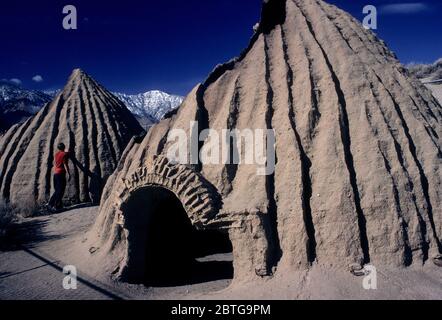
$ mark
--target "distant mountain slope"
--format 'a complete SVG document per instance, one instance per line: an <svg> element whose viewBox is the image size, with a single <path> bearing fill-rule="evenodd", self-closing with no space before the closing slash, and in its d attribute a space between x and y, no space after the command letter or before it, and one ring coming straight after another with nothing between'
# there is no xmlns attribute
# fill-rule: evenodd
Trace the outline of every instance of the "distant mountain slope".
<svg viewBox="0 0 442 320"><path fill-rule="evenodd" d="M439 102L442 106L442 58L441 58L431 64L421 64L413 63L406 65L406 67L412 75L421 80L421 82L425 84L426 87L432 91L433 95Z"/></svg>
<svg viewBox="0 0 442 320"><path fill-rule="evenodd" d="M0 116L0 135L5 131L7 130L8 126Z"/></svg>
<svg viewBox="0 0 442 320"><path fill-rule="evenodd" d="M413 74L416 78L420 79L437 80L442 79L442 57L432 64L420 64L414 63L406 65L406 67L412 75Z"/></svg>
<svg viewBox="0 0 442 320"><path fill-rule="evenodd" d="M183 97L181 96L169 94L158 90L153 90L143 93L131 95L117 92L112 92L116 97L125 104L144 128L158 122L169 112L177 108L183 102ZM43 92L50 96L55 97L61 90L48 90Z"/></svg>
<svg viewBox="0 0 442 320"><path fill-rule="evenodd" d="M44 104L51 102L53 98L49 95L42 92L24 89L17 85L10 83L11 82L0 81L0 132L6 130L13 125L22 121L38 112Z"/></svg>
<svg viewBox="0 0 442 320"><path fill-rule="evenodd" d="M135 95L129 95L122 93L113 93L116 97L126 104L128 108L136 117L144 127L160 121L166 113L177 108L183 102L183 97L175 95L171 95L157 90L149 91L148 92Z"/></svg>

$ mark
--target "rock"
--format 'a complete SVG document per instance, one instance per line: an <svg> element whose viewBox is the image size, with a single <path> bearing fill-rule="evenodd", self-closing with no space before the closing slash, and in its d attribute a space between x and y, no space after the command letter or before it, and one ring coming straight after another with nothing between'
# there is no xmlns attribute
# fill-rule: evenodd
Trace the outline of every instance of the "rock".
<svg viewBox="0 0 442 320"><path fill-rule="evenodd" d="M364 276L366 273L362 265L358 263L352 263L354 264L350 264L349 268L351 273L356 276Z"/></svg>
<svg viewBox="0 0 442 320"><path fill-rule="evenodd" d="M355 261L376 266L406 266L425 263L428 257L441 253L442 215L441 157L442 107L421 83L409 76L391 51L373 34L347 13L320 0L270 0L264 4L261 22L248 47L238 58L218 67L188 95L176 114L154 126L142 142L130 144L123 155L121 164L106 185L98 219L91 233L91 243L106 251L97 265L106 265L102 272L110 272L119 266L121 280L131 267L130 247L136 236L131 226L149 214L168 214L148 211L153 203L147 202L136 210L128 204L134 192L160 186L173 191L182 202L191 222L200 229L211 228L228 231L232 245L236 280L252 279L269 274L276 265L276 275L310 267L315 264L346 269ZM276 136L276 171L268 176L257 175L257 165L212 164L178 165L169 163L166 156L171 143L167 141L167 134L173 129L184 129L188 134L190 121L197 121L199 129L274 129ZM187 191L199 202L196 192L201 192L208 201L191 206ZM185 172L185 178L181 179L179 172ZM159 242L146 246L162 246Z"/></svg>
<svg viewBox="0 0 442 320"><path fill-rule="evenodd" d="M58 143L63 142L70 151L71 160L70 165L72 178L66 190L64 202L69 205L90 202L98 203L101 192L107 179L116 168L122 153L132 137L143 132L141 127L125 106L97 82L82 71L77 69L71 75L63 91L58 94L52 103L48 104L34 116L21 125L14 126L0 138L0 196L15 204L29 206L46 203L53 189L52 177L53 159Z"/></svg>
<svg viewBox="0 0 442 320"><path fill-rule="evenodd" d="M442 267L442 255L440 254L435 257L433 259L434 264L440 267Z"/></svg>

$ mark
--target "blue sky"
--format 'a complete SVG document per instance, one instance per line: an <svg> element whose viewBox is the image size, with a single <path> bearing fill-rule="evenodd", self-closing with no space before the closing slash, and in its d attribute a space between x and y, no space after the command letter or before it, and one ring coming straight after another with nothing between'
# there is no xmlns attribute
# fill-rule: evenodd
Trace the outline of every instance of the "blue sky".
<svg viewBox="0 0 442 320"><path fill-rule="evenodd" d="M252 27L259 20L261 0L172 0L164 1L142 0L109 1L61 0L29 1L0 1L0 79L18 79L24 87L43 90L62 87L71 71L77 67L82 68L111 90L129 93L138 93L153 89L185 95L194 85L203 80L216 64L224 62L237 55L247 44L252 34ZM411 1L405 0L328 0L362 20L362 9L367 3L377 6L379 12L377 32L404 63L415 62L432 62L442 56L442 34L441 30L442 0ZM69 3L75 5L78 11L79 29L67 31L62 28L62 8Z"/></svg>

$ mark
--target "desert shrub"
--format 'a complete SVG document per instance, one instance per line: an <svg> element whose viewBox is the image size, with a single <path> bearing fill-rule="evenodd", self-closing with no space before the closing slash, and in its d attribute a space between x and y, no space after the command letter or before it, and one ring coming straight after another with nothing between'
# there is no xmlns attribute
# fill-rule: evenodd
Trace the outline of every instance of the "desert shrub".
<svg viewBox="0 0 442 320"><path fill-rule="evenodd" d="M39 214L41 207L35 200L32 196L31 196L24 198L14 204L13 208L16 215L19 216L24 217L26 218L35 216Z"/></svg>
<svg viewBox="0 0 442 320"><path fill-rule="evenodd" d="M13 223L16 219L16 216L14 208L8 203L3 200L0 200L0 239L2 239L6 237L11 228Z"/></svg>

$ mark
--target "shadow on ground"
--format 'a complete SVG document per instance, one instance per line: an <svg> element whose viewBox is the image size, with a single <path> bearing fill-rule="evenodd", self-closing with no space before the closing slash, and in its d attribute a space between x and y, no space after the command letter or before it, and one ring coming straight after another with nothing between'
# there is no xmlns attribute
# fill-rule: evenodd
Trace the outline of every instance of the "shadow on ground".
<svg viewBox="0 0 442 320"><path fill-rule="evenodd" d="M48 220L30 220L13 224L8 231L8 233L2 240L0 244L0 251L13 251L22 250L23 246L32 247L37 244L44 241L63 238L60 236L52 236L45 233L44 228L48 225Z"/></svg>

